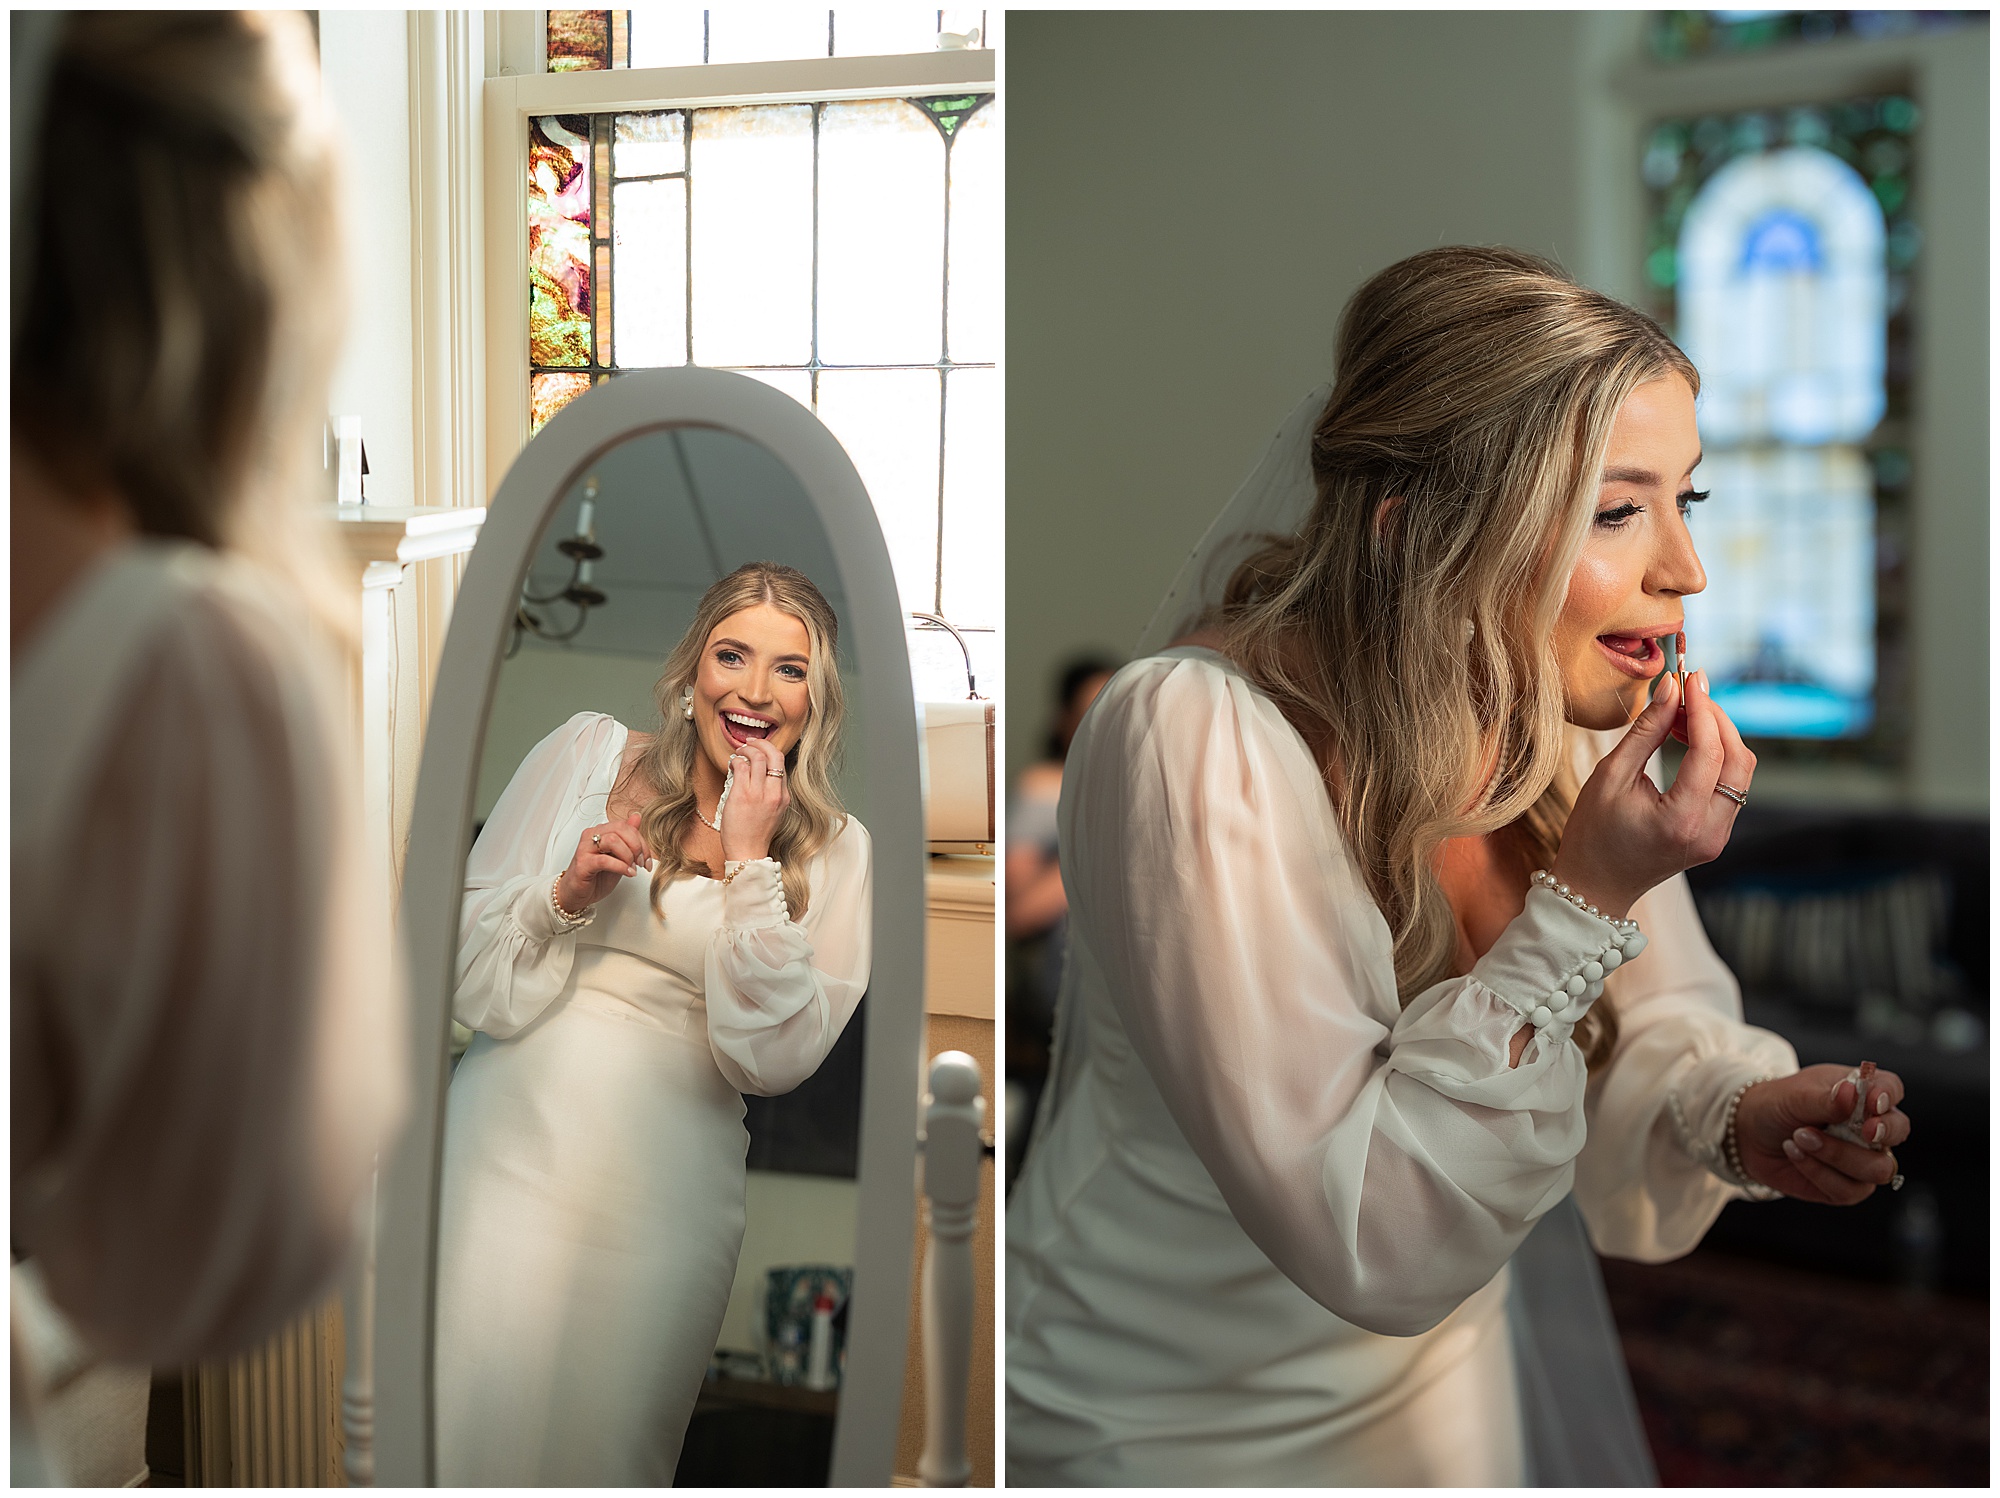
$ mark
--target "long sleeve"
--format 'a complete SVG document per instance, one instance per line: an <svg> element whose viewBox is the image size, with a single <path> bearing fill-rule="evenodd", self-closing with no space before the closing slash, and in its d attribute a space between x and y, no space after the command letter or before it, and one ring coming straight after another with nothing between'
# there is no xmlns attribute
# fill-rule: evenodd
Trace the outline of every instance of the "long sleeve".
<svg viewBox="0 0 2000 1498"><path fill-rule="evenodd" d="M325 1287L352 1243L354 1206L405 1105L403 988L390 953L388 893L364 869L356 770L331 664L299 640L299 623L243 576L226 577L178 604L146 646L96 765L85 777L84 811L67 844L75 862L28 871L62 886L51 919L15 934L12 1015L14 1234L42 1266L51 1297L93 1347L113 1357L165 1364L238 1351L273 1331Z"/></svg>
<svg viewBox="0 0 2000 1498"><path fill-rule="evenodd" d="M813 1074L839 1037L867 988L872 944L872 866L870 837L852 816L810 868L811 900L802 921L789 919L777 864L767 859L745 863L723 893L722 920L709 945L705 967L705 990L711 1051L725 1077L742 1092L769 1097L788 1092Z"/></svg>
<svg viewBox="0 0 2000 1498"><path fill-rule="evenodd" d="M1717 1172L1726 1105L1739 1088L1761 1077L1787 1076L1799 1069L1794 1050L1781 1036L1743 1023L1738 984L1708 943L1685 876L1678 876L1644 895L1631 912L1651 940L1645 961L1612 974L1605 990L1618 1018L1619 1038L1610 1061L1591 1080L1588 1102L1589 1141L1577 1163L1576 1195L1594 1244L1604 1254L1653 1262L1669 1259L1693 1249L1726 1203L1745 1194ZM1580 735L1587 769L1615 740L1615 735ZM1663 783L1657 763L1651 768L1656 782Z"/></svg>
<svg viewBox="0 0 2000 1498"><path fill-rule="evenodd" d="M1508 1067L1508 1042L1535 1007L1605 954L1618 935L1611 925L1542 890L1472 971L1397 1005L1390 934L1349 859L1308 749L1268 699L1214 659L1164 657L1126 668L1095 705L1069 755L1062 812L1062 862L1075 921L1104 973L1121 1022L1172 1116L1245 1232L1290 1279L1346 1321L1400 1336L1427 1330L1495 1275L1541 1214L1567 1194L1585 1135L1583 1058L1566 1039L1585 1002L1530 1041L1517 1068Z"/></svg>
<svg viewBox="0 0 2000 1498"><path fill-rule="evenodd" d="M460 1024L502 1040L515 1035L545 1011L568 983L576 952L575 932L556 917L549 897L552 884L575 851L564 834L580 835L582 803L593 791L607 761L622 747L626 733L614 719L601 714L581 713L547 736L524 758L488 817L467 861L453 1016Z"/></svg>

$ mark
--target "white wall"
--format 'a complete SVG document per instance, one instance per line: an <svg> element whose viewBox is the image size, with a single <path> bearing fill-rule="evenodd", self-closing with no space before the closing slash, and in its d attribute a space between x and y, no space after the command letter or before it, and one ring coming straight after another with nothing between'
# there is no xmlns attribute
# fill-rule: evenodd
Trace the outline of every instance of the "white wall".
<svg viewBox="0 0 2000 1498"><path fill-rule="evenodd" d="M766 1272L769 1268L818 1264L851 1268L855 1253L858 1194L857 1182L845 1179L750 1170L746 1178L746 1230L738 1267L717 1345L746 1352L758 1350Z"/></svg>
<svg viewBox="0 0 2000 1498"><path fill-rule="evenodd" d="M1572 94L1578 27L1573 14L1220 13L1071 14L1028 12L1009 17L1008 331L1009 765L1034 756L1045 733L1052 680L1062 656L1087 645L1127 653L1181 562L1297 400L1331 373L1333 328L1344 301L1372 272L1439 242L1496 242L1572 260L1580 249Z"/></svg>
<svg viewBox="0 0 2000 1498"><path fill-rule="evenodd" d="M372 504L415 504L412 274L413 270L408 15L406 11L323 10L319 13L322 68L326 93L346 136L350 279L348 340L333 382L330 415L360 415L369 464L368 497Z"/></svg>
<svg viewBox="0 0 2000 1498"><path fill-rule="evenodd" d="M1670 110L1637 90L1641 17L1581 12L1021 13L1012 16L1008 56L1008 764L1016 770L1040 751L1054 674L1064 657L1088 647L1127 653L1179 565L1299 396L1330 375L1333 332L1341 305L1366 277L1400 257L1443 242L1499 243L1554 256L1587 282L1627 298L1637 294L1643 213L1634 163L1641 119ZM1910 773L1900 778L1759 771L1766 795L1884 800L1938 809L1983 810L1987 775L1987 141L1985 32L1911 45L1861 69L1918 89L1927 241L1918 357L1926 424L1919 438L1913 637L1918 657Z"/></svg>

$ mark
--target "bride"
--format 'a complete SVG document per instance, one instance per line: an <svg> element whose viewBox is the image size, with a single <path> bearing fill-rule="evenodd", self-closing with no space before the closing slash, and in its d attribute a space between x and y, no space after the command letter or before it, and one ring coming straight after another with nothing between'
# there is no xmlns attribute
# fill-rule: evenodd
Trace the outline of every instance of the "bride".
<svg viewBox="0 0 2000 1498"><path fill-rule="evenodd" d="M1551 1476L1565 1456L1526 1416L1536 1401L1582 1444L1624 1444L1605 1464L1638 1481L1648 1469L1589 1251L1562 1238L1571 1192L1599 1251L1653 1261L1689 1251L1729 1199L1783 1195L1844 1205L1891 1181L1907 1125L1898 1078L1798 1065L1784 1040L1742 1024L1736 985L1705 942L1682 869L1718 856L1752 782L1756 762L1696 671L1682 693L1662 654L1704 578L1685 523L1699 451L1693 367L1650 320L1512 251L1441 248L1389 267L1356 294L1340 328L1336 387L1297 416L1189 566L1136 660L1103 691L1072 747L1061 809L1062 869L1073 915L1055 1071L1008 1219L1008 1475L1015 1484L1510 1485ZM1564 1268L1530 1274L1546 1304L1510 1315L1510 1260L1538 1224ZM1597 1340L1521 1377L1552 1317L1583 1324ZM1672 732L1689 746L1671 790L1658 792L1646 764Z"/></svg>
<svg viewBox="0 0 2000 1498"><path fill-rule="evenodd" d="M841 1034L868 983L871 928L871 845L864 827L843 813L831 777L843 716L834 613L811 581L790 567L753 563L712 585L658 682L661 728L648 738L600 714L578 714L530 752L496 805L468 860L454 1017L477 1032L449 1086L442 1191L437 1363L438 1478L445 1485L668 1485L733 1284L744 1228L746 1135L742 1094L780 1095L810 1077Z"/></svg>

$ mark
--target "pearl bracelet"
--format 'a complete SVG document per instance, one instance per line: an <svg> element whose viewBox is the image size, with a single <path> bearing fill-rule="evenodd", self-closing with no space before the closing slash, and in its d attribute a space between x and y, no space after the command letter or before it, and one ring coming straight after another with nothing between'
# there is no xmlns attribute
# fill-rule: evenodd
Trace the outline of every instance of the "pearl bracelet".
<svg viewBox="0 0 2000 1498"><path fill-rule="evenodd" d="M1778 1198L1783 1194L1751 1178L1743 1166L1739 1150L1736 1129L1736 1120L1738 1107L1743 1097L1751 1087L1772 1079L1767 1075L1762 1075L1745 1084L1734 1093L1725 1109L1722 1153L1728 1168L1736 1178L1734 1183L1753 1200L1766 1201Z"/></svg>
<svg viewBox="0 0 2000 1498"><path fill-rule="evenodd" d="M559 896L561 874L560 871L551 885L550 902L555 914L570 929L575 929L590 923L594 918L595 910L588 908L580 913L572 913L561 904Z"/></svg>
<svg viewBox="0 0 2000 1498"><path fill-rule="evenodd" d="M768 859L768 855L763 859L732 861L726 861L726 871L725 876L720 882L725 888L741 873L753 863L762 862L770 862L782 874L782 866L777 864L775 860ZM735 862L736 866L733 870L727 868L727 862Z"/></svg>
<svg viewBox="0 0 2000 1498"><path fill-rule="evenodd" d="M1621 939L1639 934L1640 929L1636 921L1608 916L1595 905L1587 903L1583 897L1573 892L1567 884L1561 883L1547 870L1537 869L1532 876L1532 883L1550 891L1587 914L1607 921L1620 933ZM1637 952L1627 952L1626 957L1635 956ZM1641 937L1641 947L1645 943Z"/></svg>

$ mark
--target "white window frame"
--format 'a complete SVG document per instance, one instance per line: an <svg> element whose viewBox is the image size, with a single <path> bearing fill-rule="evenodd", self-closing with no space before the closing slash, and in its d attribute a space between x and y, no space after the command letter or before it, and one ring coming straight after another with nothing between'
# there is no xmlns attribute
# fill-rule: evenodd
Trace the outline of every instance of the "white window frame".
<svg viewBox="0 0 2000 1498"><path fill-rule="evenodd" d="M530 437L528 284L528 120L536 116L892 97L914 98L970 92L997 93L995 53L986 48L879 57L826 58L649 69L623 69L506 75L487 79L484 92L484 167L486 327L486 475L496 485Z"/></svg>

